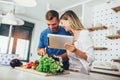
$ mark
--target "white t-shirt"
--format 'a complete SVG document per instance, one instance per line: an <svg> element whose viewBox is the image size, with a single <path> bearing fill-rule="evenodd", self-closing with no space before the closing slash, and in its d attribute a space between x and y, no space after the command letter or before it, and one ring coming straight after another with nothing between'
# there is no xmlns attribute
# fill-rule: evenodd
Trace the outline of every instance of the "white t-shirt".
<svg viewBox="0 0 120 80"><path fill-rule="evenodd" d="M74 42L75 47L80 50L86 53L87 57L87 60L85 60L77 56L76 55L74 52L71 52L67 50L68 56L69 57L70 69L75 70L77 70L82 73L89 74L90 68L90 66L94 60L93 44L92 40L90 36L90 34L88 30L84 30L80 31L78 39Z"/></svg>

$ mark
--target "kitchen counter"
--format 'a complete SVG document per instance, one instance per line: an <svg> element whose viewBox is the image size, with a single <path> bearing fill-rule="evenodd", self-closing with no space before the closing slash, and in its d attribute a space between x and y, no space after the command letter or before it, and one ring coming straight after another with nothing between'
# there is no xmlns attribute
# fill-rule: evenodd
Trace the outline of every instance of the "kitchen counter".
<svg viewBox="0 0 120 80"><path fill-rule="evenodd" d="M81 73L75 72L70 72L70 74L63 75L49 76L45 76L31 73L18 70L12 68L8 66L3 66L5 67L1 66L0 67L0 80L120 80L120 77L113 76L101 74L95 73L90 73L90 75L86 75Z"/></svg>

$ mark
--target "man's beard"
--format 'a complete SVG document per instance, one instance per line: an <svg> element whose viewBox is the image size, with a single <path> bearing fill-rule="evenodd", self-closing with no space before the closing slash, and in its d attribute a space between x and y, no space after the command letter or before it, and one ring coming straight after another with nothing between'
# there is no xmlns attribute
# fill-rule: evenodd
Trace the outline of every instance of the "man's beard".
<svg viewBox="0 0 120 80"><path fill-rule="evenodd" d="M59 30L59 26L56 27L52 29L49 29L53 32L57 32Z"/></svg>

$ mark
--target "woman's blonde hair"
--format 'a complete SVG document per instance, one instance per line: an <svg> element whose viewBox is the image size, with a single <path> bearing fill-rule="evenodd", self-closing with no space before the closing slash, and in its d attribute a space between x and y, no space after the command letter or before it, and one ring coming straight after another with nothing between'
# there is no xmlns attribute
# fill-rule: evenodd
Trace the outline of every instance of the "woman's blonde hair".
<svg viewBox="0 0 120 80"><path fill-rule="evenodd" d="M84 29L83 25L82 24L77 16L72 10L69 10L65 12L60 18L60 20L69 20L70 22L70 27L75 30L79 30Z"/></svg>

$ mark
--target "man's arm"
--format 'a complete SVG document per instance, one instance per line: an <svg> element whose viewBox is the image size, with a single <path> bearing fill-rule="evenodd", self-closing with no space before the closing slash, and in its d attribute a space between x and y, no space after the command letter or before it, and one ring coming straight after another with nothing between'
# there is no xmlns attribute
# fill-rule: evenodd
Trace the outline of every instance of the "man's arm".
<svg viewBox="0 0 120 80"><path fill-rule="evenodd" d="M63 62L64 61L68 60L68 56L66 51L65 53L64 53L60 55L57 55L62 58Z"/></svg>
<svg viewBox="0 0 120 80"><path fill-rule="evenodd" d="M46 52L45 48L39 48L38 47L37 52L39 56L43 56L47 53Z"/></svg>

